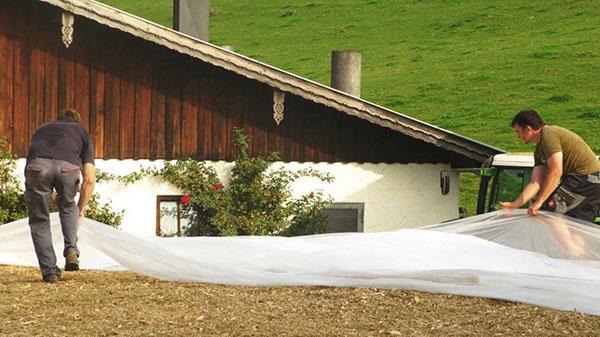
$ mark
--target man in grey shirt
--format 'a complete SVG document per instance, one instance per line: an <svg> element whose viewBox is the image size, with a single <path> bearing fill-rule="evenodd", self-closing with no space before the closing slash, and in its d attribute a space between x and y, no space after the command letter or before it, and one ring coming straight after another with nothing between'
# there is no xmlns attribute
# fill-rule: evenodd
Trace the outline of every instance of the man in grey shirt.
<svg viewBox="0 0 600 337"><path fill-rule="evenodd" d="M64 241L63 255L66 260L64 271L74 271L79 269L79 251L77 245L77 233L79 217L84 216L86 207L95 186L94 148L88 133L80 123L80 115L75 110L67 109L62 112L56 122L44 124L33 134L25 168L26 188L30 229L43 280L52 283L59 281L61 277L61 271L56 265L56 257L52 243L49 215L49 206L53 190L57 191L57 203ZM78 204L75 200L81 179L80 172L83 178Z"/></svg>

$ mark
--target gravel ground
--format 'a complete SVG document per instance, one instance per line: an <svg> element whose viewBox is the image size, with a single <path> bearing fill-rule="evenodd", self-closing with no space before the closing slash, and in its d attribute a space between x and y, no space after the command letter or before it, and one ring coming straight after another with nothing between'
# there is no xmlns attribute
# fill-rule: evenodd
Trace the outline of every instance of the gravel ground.
<svg viewBox="0 0 600 337"><path fill-rule="evenodd" d="M309 287L248 287L160 281L128 272L83 271L64 273L62 281L56 284L41 283L38 269L0 265L0 336L261 336L595 336L600 336L600 317L541 308L535 306L496 300L390 289Z"/></svg>

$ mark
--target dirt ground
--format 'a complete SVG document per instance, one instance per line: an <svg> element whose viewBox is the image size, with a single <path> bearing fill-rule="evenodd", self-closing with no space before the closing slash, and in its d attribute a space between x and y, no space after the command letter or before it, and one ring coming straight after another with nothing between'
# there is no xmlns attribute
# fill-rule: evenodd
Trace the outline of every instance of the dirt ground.
<svg viewBox="0 0 600 337"><path fill-rule="evenodd" d="M495 300L390 289L307 287L254 287L226 286L192 283L165 282L127 272L84 271L64 273L61 283L49 284L41 282L38 269L0 265L0 336L444 336L600 336L600 317L541 308L535 306Z"/></svg>

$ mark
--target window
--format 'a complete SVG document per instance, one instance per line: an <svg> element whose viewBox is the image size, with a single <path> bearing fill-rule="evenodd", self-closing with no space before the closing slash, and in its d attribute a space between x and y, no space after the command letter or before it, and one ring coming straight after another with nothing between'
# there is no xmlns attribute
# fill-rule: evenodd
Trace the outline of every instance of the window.
<svg viewBox="0 0 600 337"><path fill-rule="evenodd" d="M167 196L157 196L156 213L156 236L181 236L186 235L186 231L190 228L189 220L182 215L184 215L181 208L181 196L177 195L171 195Z"/></svg>
<svg viewBox="0 0 600 337"><path fill-rule="evenodd" d="M356 202L348 202L344 203L333 203L322 211L327 215L327 233L348 232L363 232L364 230L363 226L364 216L364 203Z"/></svg>
<svg viewBox="0 0 600 337"><path fill-rule="evenodd" d="M499 168L493 179L492 188L488 205L488 211L493 211L500 209L499 201L511 201L518 197L522 190L529 182L531 178L532 170L531 168ZM529 203L526 203L523 207L528 207Z"/></svg>

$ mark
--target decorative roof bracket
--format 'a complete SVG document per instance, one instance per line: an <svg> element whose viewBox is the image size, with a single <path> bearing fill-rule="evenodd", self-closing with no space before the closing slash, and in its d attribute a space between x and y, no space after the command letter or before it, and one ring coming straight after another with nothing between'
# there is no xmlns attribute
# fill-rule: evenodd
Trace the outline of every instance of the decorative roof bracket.
<svg viewBox="0 0 600 337"><path fill-rule="evenodd" d="M74 21L74 15L71 13L67 12L63 12L62 15L62 25L61 29L62 35L62 40L65 45L67 49L73 41L73 37L74 27L73 29Z"/></svg>
<svg viewBox="0 0 600 337"><path fill-rule="evenodd" d="M274 89L273 98L273 117L277 125L279 125L284 118L284 107L285 93L277 89Z"/></svg>

